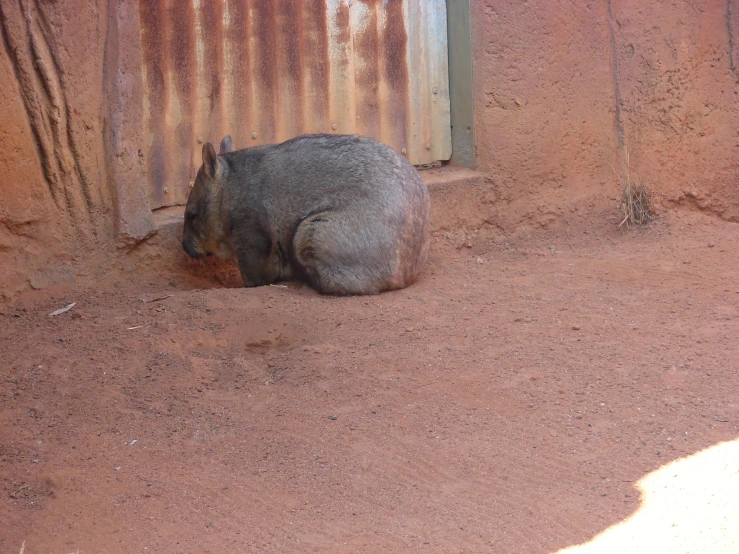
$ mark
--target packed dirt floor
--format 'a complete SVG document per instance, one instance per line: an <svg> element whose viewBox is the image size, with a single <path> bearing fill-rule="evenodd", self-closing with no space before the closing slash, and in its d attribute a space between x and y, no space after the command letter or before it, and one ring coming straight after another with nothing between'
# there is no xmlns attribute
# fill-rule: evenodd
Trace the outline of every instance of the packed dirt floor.
<svg viewBox="0 0 739 554"><path fill-rule="evenodd" d="M0 307L0 552L40 553L199 552L458 552L549 553L585 542L638 510L641 501L635 482L667 463L739 435L739 226L700 214L672 211L640 230L622 233L610 214L574 222L563 229L508 235L495 231L438 233L424 277L408 289L371 297L327 298L299 285L239 288L236 281L210 278L193 263L180 272L141 271L22 294ZM52 318L50 312L74 302L73 309Z"/></svg>

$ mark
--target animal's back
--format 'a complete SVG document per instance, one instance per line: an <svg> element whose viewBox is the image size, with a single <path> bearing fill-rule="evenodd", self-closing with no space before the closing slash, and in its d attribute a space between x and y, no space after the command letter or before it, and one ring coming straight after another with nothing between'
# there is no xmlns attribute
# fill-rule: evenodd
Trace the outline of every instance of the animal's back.
<svg viewBox="0 0 739 554"><path fill-rule="evenodd" d="M369 197L388 203L402 199L411 190L424 186L418 174L411 164L390 147L369 138L352 135L306 135L289 140L264 153L261 165L269 175L268 182L279 189L284 188L286 192L298 192L303 196L317 199L324 198L329 194L338 194L342 201L362 200Z"/></svg>

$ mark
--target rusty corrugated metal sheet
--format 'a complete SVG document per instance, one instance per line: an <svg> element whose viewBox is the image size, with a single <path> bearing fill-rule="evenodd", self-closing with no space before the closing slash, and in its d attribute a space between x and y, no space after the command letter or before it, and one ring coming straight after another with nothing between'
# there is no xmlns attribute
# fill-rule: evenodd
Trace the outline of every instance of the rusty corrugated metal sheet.
<svg viewBox="0 0 739 554"><path fill-rule="evenodd" d="M145 119L150 200L153 207L185 202L189 183L200 164L200 139L216 143L226 134L231 134L237 148L277 142L305 133L356 133L374 137L404 153L414 165L449 159L451 153L445 0L140 0Z"/></svg>

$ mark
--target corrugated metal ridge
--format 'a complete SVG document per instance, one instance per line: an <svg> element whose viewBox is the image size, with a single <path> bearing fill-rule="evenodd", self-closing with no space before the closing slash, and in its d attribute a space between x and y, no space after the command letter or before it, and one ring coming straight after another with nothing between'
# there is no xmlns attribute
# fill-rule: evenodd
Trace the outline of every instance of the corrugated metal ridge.
<svg viewBox="0 0 739 554"><path fill-rule="evenodd" d="M189 183L199 166L202 141L218 142L223 135L231 133L237 148L282 141L304 133L356 133L376 138L404 153L416 165L450 157L449 106L446 52L446 13L444 0L188 0L141 0L139 5L142 43L145 129L150 196L152 207L185 202Z"/></svg>

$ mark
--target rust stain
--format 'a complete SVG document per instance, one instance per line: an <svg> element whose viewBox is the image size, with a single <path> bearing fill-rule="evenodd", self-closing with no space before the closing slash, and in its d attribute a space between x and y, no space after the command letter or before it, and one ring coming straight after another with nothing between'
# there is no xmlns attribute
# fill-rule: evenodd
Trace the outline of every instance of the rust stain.
<svg viewBox="0 0 739 554"><path fill-rule="evenodd" d="M155 0L142 0L139 5L142 46L145 74L144 79L145 97L149 107L145 110L148 129L145 132L151 136L146 159L151 205L157 207L163 204L162 192L167 174L167 160L164 135L165 121L163 99L165 95L164 62L167 58L167 44L162 38L161 30L164 26L165 16L163 3ZM161 132L151 132L158 128Z"/></svg>
<svg viewBox="0 0 739 554"><path fill-rule="evenodd" d="M210 0L202 0L202 26L204 45L204 56L205 84L209 88L200 92L207 97L209 111L206 117L211 118L218 117L218 111L220 104L221 78L223 74L222 59L223 38L222 25L223 16L222 11L223 7L222 2Z"/></svg>
<svg viewBox="0 0 739 554"><path fill-rule="evenodd" d="M329 92L330 88L329 39L327 31L327 6L325 0L307 0L302 3L303 9L303 31L300 54L303 76L303 118L305 131L309 133L325 132L330 129Z"/></svg>
<svg viewBox="0 0 739 554"><path fill-rule="evenodd" d="M337 46L347 45L351 42L350 19L349 2L340 2L336 12L336 22L339 30L339 34L336 38Z"/></svg>
<svg viewBox="0 0 739 554"><path fill-rule="evenodd" d="M255 80L256 98L255 107L258 111L259 122L255 121L249 122L262 138L261 142L275 142L277 134L277 116L276 111L278 82L277 77L278 49L276 21L276 3L272 1L263 1L251 6L254 16L253 24L254 30L253 40L250 44L254 49L251 55L256 64L253 75Z"/></svg>
<svg viewBox="0 0 739 554"><path fill-rule="evenodd" d="M226 69L231 71L231 77L233 84L233 106L231 110L232 116L229 121L224 122L223 134L230 134L233 138L237 147L245 147L249 145L248 138L251 133L248 125L252 120L249 110L253 108L252 100L255 96L254 81L250 77L252 70L250 56L250 40L251 32L249 16L249 2L244 0L232 0L229 5L230 25L230 31L226 38L231 46L233 66Z"/></svg>
<svg viewBox="0 0 739 554"><path fill-rule="evenodd" d="M380 62L382 66L382 76L389 87L389 96L387 104L389 120L395 123L386 131L392 138L392 144L407 145L407 120L409 112L409 90L408 62L406 54L408 39L404 21L403 4L402 0L390 0L386 8L386 23L380 43L381 47Z"/></svg>
<svg viewBox="0 0 739 554"><path fill-rule="evenodd" d="M194 153L192 147L193 126L194 98L195 91L192 76L196 74L195 36L194 29L195 15L192 3L179 0L168 0L167 11L167 21L165 35L169 43L168 49L171 54L171 66L167 67L167 60L163 60L166 73L170 76L167 81L168 89L165 99L168 128L154 132L165 132L165 136L169 138L164 155L169 156L176 153L171 159L181 162L173 164L161 189L165 204L172 204L187 195L189 174L194 161Z"/></svg>
<svg viewBox="0 0 739 554"><path fill-rule="evenodd" d="M302 56L303 14L302 3L294 2L290 0L282 0L277 3L275 23L276 42L271 46L277 51L277 82L275 83L277 100L278 120L277 140L282 141L300 134L303 127L303 114L302 107L303 93L302 67L301 60Z"/></svg>
<svg viewBox="0 0 739 554"><path fill-rule="evenodd" d="M406 148L413 163L423 163L433 154L422 149L413 133L426 127L428 100L416 97L431 91L413 91L413 86L426 86L427 78L409 74L409 64L418 60L418 55L411 56L413 36L432 40L417 29L424 23L410 21L412 14L427 13L410 0L149 0L139 0L145 94L146 153L151 205L155 207L186 201L188 186L200 164L201 138L217 144L225 133L232 135L237 148L281 141L303 133L357 133L374 137L401 151Z"/></svg>
<svg viewBox="0 0 739 554"><path fill-rule="evenodd" d="M329 29L326 33L330 40L329 55L330 71L329 78L330 82L329 91L329 116L331 120L331 131L339 133L350 133L355 130L356 112L356 103L354 99L354 77L352 52L353 48L351 29L350 10L348 2L339 0L337 6L333 7L333 13L327 15L327 25Z"/></svg>
<svg viewBox="0 0 739 554"><path fill-rule="evenodd" d="M375 1L363 3L368 12L364 17L363 26L359 28L353 38L354 45L355 65L355 80L357 104L356 127L359 134L375 137L380 137L380 110L378 93L379 87L379 68L377 63L379 58L379 42L377 8Z"/></svg>

